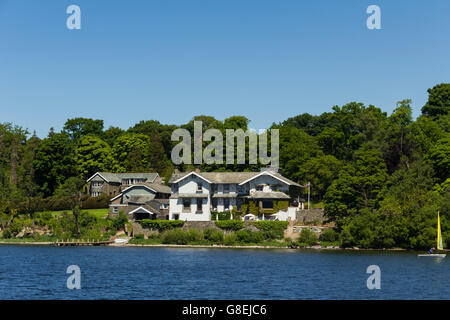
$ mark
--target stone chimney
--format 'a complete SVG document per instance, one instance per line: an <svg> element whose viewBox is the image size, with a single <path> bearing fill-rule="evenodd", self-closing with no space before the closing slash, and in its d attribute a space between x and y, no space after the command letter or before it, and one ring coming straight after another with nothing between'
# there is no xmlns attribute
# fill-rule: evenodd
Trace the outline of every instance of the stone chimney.
<svg viewBox="0 0 450 320"><path fill-rule="evenodd" d="M195 168L195 173L201 173L201 169L198 167Z"/></svg>

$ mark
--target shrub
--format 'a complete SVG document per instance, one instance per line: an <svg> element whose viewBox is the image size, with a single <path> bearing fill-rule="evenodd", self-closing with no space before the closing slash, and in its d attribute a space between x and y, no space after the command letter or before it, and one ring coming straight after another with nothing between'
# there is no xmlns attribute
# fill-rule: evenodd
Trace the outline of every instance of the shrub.
<svg viewBox="0 0 450 320"><path fill-rule="evenodd" d="M262 232L254 232L247 230L240 230L235 233L237 241L243 243L259 243L264 241L264 237Z"/></svg>
<svg viewBox="0 0 450 320"><path fill-rule="evenodd" d="M163 233L162 238L162 242L166 244L178 244L183 245L187 244L191 242L197 242L203 240L203 234L201 231L194 229L188 230L176 229L172 229L174 230L169 230Z"/></svg>
<svg viewBox="0 0 450 320"><path fill-rule="evenodd" d="M144 239L144 234L135 234L134 237L136 239Z"/></svg>
<svg viewBox="0 0 450 320"><path fill-rule="evenodd" d="M115 229L116 230L122 229L127 222L128 222L128 218L126 214L125 213L121 211L117 217L113 219L112 218L113 226Z"/></svg>
<svg viewBox="0 0 450 320"><path fill-rule="evenodd" d="M283 238L284 234L284 230L286 229L288 225L288 221L258 221L256 222L252 222L253 225L264 232L264 238L269 239L278 239Z"/></svg>
<svg viewBox="0 0 450 320"><path fill-rule="evenodd" d="M183 226L184 222L185 221L179 220L156 220L144 219L139 221L140 225L144 227L152 229L156 229L160 231L170 230L179 227Z"/></svg>
<svg viewBox="0 0 450 320"><path fill-rule="evenodd" d="M317 244L317 241L318 239L315 233L308 228L303 228L297 241L300 245L305 245L303 244L309 245L313 245Z"/></svg>
<svg viewBox="0 0 450 320"><path fill-rule="evenodd" d="M337 241L337 238L338 236L335 230L331 228L328 228L330 229L326 229L319 237L319 240L325 242L333 242Z"/></svg>
<svg viewBox="0 0 450 320"><path fill-rule="evenodd" d="M236 244L237 238L236 234L232 233L230 234L225 235L223 241L224 245L226 245L231 246Z"/></svg>
<svg viewBox="0 0 450 320"><path fill-rule="evenodd" d="M222 231L215 229L210 228L205 230L204 231L204 239L210 241L214 243L222 243L224 239L224 236Z"/></svg>
<svg viewBox="0 0 450 320"><path fill-rule="evenodd" d="M222 221L218 220L220 221L216 221L216 226L217 226L222 229L228 230L232 230L236 231L242 229L244 225L244 221L240 220L224 220Z"/></svg>

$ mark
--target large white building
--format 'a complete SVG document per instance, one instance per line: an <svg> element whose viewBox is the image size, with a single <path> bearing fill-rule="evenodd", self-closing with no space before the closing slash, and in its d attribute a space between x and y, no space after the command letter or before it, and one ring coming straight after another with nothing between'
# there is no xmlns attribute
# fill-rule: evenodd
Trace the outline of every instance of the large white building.
<svg viewBox="0 0 450 320"><path fill-rule="evenodd" d="M268 170L260 172L189 172L174 174L169 181L171 188L171 196L169 202L169 219L174 220L197 221L211 221L211 213L232 211L233 207L240 212L244 204L251 202L259 207L259 214L244 212L244 219L257 220L283 220L294 219L299 205L292 206L292 201L297 197L302 186L276 172ZM281 210L274 212L277 208L276 203L282 202L287 205Z"/></svg>

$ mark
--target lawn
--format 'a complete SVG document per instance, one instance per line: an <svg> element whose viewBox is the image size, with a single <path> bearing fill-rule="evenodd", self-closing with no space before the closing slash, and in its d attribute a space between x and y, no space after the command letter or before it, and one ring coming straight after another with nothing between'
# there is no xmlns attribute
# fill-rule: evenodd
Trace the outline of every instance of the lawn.
<svg viewBox="0 0 450 320"><path fill-rule="evenodd" d="M104 208L100 209L82 209L83 212L87 212L99 218L105 218L107 215L109 211L109 209L107 208ZM69 213L72 211L68 210L63 210L61 211L52 211L38 212L41 213L45 213L49 212L50 213L54 216L57 216L63 213L63 212L67 212Z"/></svg>

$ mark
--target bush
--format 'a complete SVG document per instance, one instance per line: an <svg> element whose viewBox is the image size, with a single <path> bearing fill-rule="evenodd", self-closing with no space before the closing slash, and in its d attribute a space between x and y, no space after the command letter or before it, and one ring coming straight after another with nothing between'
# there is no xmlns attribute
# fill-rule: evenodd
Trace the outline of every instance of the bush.
<svg viewBox="0 0 450 320"><path fill-rule="evenodd" d="M134 237L136 239L144 239L144 234L135 234Z"/></svg>
<svg viewBox="0 0 450 320"><path fill-rule="evenodd" d="M112 219L112 226L116 229L114 230L119 230L125 227L123 226L128 223L128 219L127 215L123 212L121 211L117 217Z"/></svg>
<svg viewBox="0 0 450 320"><path fill-rule="evenodd" d="M318 239L315 233L308 228L303 228L298 239L297 238L297 243L300 245L309 245L309 246L317 244Z"/></svg>
<svg viewBox="0 0 450 320"><path fill-rule="evenodd" d="M333 242L337 241L338 237L338 236L335 230L331 228L328 228L330 229L326 229L319 237L319 240L325 242Z"/></svg>
<svg viewBox="0 0 450 320"><path fill-rule="evenodd" d="M187 244L191 242L198 242L202 240L203 240L203 234L201 231L194 229L189 230L173 229L174 230L169 230L163 233L162 238L162 242L166 244L178 244L183 245Z"/></svg>
<svg viewBox="0 0 450 320"><path fill-rule="evenodd" d="M144 227L152 229L156 229L160 231L170 230L179 227L183 226L184 222L185 221L179 220L156 220L144 219L139 221L139 222L143 228Z"/></svg>
<svg viewBox="0 0 450 320"><path fill-rule="evenodd" d="M232 246L236 244L237 238L236 234L232 233L224 236L223 243L225 245Z"/></svg>
<svg viewBox="0 0 450 320"><path fill-rule="evenodd" d="M222 231L215 229L210 228L205 230L204 231L204 239L210 241L214 243L222 243L224 239L224 236Z"/></svg>
<svg viewBox="0 0 450 320"><path fill-rule="evenodd" d="M242 229L244 225L244 221L240 220L226 220L220 221L220 220L215 222L218 227L222 229L228 230L232 230L236 231Z"/></svg>
<svg viewBox="0 0 450 320"><path fill-rule="evenodd" d="M247 230L240 230L235 233L237 241L243 243L259 243L264 241L264 237L262 232L254 232Z"/></svg>
<svg viewBox="0 0 450 320"><path fill-rule="evenodd" d="M259 221L251 223L257 228L263 231L264 238L267 239L279 239L283 238L284 234L284 230L286 229L288 225L288 221Z"/></svg>

